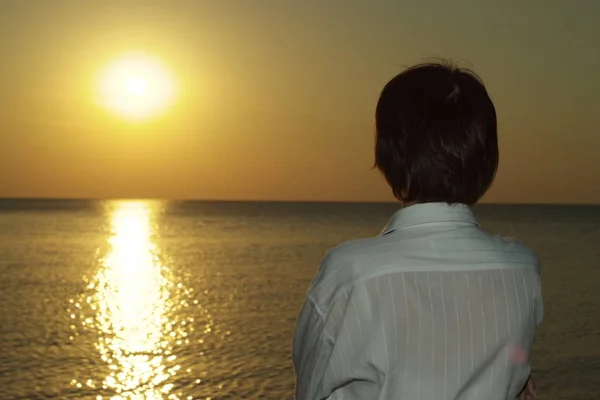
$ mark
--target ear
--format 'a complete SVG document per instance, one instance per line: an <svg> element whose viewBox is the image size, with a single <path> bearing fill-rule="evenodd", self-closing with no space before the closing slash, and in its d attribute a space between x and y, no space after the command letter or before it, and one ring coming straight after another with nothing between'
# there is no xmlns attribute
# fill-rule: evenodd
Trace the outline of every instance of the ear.
<svg viewBox="0 0 600 400"><path fill-rule="evenodd" d="M404 199L407 199L409 196L410 187L411 179L410 175L407 174L406 177L406 188L400 191L400 199L404 205L405 204L413 203L415 202L410 201L408 202Z"/></svg>

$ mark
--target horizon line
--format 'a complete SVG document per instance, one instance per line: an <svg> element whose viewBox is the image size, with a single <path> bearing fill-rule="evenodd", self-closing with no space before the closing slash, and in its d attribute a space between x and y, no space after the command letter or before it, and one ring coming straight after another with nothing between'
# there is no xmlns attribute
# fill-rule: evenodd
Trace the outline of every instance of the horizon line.
<svg viewBox="0 0 600 400"><path fill-rule="evenodd" d="M191 203L195 202L198 203L286 203L327 204L371 204L400 205L400 202L391 200L387 201L340 200L318 200L314 199L304 200L262 199L219 199L185 198L167 198L121 197L91 198L79 197L30 197L8 196L0 196L0 201L79 201L92 202L115 201L153 201ZM600 203L573 203L551 202L542 203L538 202L499 202L483 201L475 204L474 206L482 205L519 206L572 206L576 207L587 206L595 207L600 205Z"/></svg>

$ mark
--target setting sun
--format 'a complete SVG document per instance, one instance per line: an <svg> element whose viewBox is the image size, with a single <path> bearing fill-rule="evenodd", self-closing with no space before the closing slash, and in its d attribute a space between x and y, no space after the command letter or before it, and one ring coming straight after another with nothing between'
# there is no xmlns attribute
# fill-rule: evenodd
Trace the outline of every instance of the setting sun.
<svg viewBox="0 0 600 400"><path fill-rule="evenodd" d="M146 120L163 114L174 101L176 94L176 85L174 76L162 62L146 56L138 55L131 55L112 61L102 68L98 83L99 99L101 105L111 111L131 120Z"/></svg>

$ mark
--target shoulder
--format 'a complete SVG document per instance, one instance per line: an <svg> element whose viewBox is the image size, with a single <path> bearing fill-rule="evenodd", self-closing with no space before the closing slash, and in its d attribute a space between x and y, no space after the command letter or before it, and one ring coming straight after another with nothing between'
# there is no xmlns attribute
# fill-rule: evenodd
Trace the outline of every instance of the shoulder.
<svg viewBox="0 0 600 400"><path fill-rule="evenodd" d="M379 242L378 238L366 238L343 242L328 250L320 262L318 271L312 283L309 293L310 297L317 303L320 308L327 309L333 304L338 297L351 290L355 284L359 281L366 271L370 269L374 266L373 249L378 246Z"/></svg>
<svg viewBox="0 0 600 400"><path fill-rule="evenodd" d="M369 238L357 239L343 242L332 248L328 249L320 264L320 269L331 269L341 264L352 263L356 261L364 261L369 258L370 250L377 246L378 240L376 236L375 238Z"/></svg>
<svg viewBox="0 0 600 400"><path fill-rule="evenodd" d="M516 262L521 262L533 265L539 273L540 263L538 257L532 249L519 238L506 236L488 234L489 240L493 242L497 248L505 257L508 261L513 260Z"/></svg>

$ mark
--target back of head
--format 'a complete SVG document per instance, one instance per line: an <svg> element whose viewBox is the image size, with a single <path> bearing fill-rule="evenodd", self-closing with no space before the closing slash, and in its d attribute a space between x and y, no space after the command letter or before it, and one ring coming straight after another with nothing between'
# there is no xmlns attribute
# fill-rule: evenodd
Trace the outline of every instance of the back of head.
<svg viewBox="0 0 600 400"><path fill-rule="evenodd" d="M392 188L395 196L404 202L440 202L474 204L482 197L492 184L497 170L499 158L495 108L481 80L471 71L441 63L437 64L422 64L407 69L388 82L381 93L376 110L376 147L375 152L376 164Z"/></svg>

